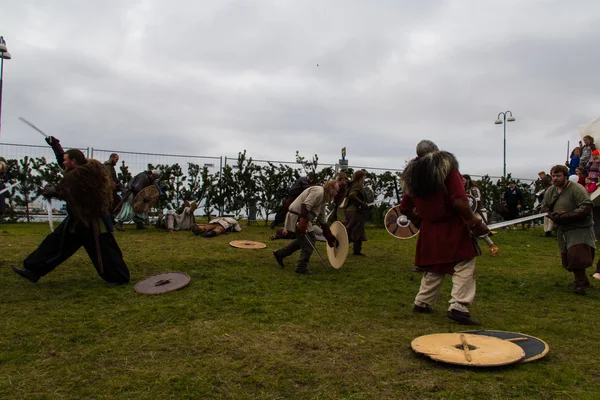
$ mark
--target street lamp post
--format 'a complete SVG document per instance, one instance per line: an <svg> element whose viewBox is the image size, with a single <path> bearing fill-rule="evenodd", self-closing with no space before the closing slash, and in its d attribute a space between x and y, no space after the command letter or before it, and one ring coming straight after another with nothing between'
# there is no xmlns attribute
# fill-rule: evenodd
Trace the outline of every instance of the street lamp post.
<svg viewBox="0 0 600 400"><path fill-rule="evenodd" d="M512 122L516 120L513 116L511 111L504 111L506 112L501 112L499 113L496 121L495 120L495 124L503 124L504 126L504 161L503 176L505 180L506 178L506 122ZM501 114L503 116L503 120L500 119Z"/></svg>
<svg viewBox="0 0 600 400"><path fill-rule="evenodd" d="M7 60L11 59L11 54L8 52L6 44L3 37L1 35L0 37L0 134L1 132L1 122L2 100L2 96L3 74L3 64L5 59Z"/></svg>

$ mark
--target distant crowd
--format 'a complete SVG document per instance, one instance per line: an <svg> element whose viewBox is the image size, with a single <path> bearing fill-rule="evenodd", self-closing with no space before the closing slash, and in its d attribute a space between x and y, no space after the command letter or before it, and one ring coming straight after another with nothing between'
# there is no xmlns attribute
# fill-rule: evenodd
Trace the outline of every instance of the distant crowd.
<svg viewBox="0 0 600 400"><path fill-rule="evenodd" d="M590 194L597 190L598 178L600 171L600 151L596 149L594 142L594 138L590 136L585 136L582 141L579 142L579 147L575 147L570 154L570 160L565 164L569 169L569 173L571 176L575 175L578 177L577 181L586 188L589 194Z"/></svg>

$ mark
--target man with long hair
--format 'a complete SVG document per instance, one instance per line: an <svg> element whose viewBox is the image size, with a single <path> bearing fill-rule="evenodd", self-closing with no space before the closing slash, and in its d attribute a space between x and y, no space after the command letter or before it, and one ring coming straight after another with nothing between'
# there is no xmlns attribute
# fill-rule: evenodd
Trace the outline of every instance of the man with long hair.
<svg viewBox="0 0 600 400"><path fill-rule="evenodd" d="M417 146L417 157L408 163L401 177L404 193L400 206L401 212L409 218L412 223L420 229L416 250L415 265L425 270L421 282L420 290L415 299L413 310L418 313L429 313L438 298L445 276L452 275L452 289L447 316L451 319L465 325L479 325L478 321L472 320L468 308L475 296L476 286L474 274L475 268L475 257L481 254L476 237L490 232L480 217L475 216L470 207L458 167L458 162L453 154L439 150L435 143L423 139Z"/></svg>
<svg viewBox="0 0 600 400"><path fill-rule="evenodd" d="M346 218L344 224L348 234L349 241L353 243L353 255L363 256L362 249L362 242L367 240L366 234L364 229L365 223L364 213L368 211L367 196L364 187L364 183L366 174L362 169L354 172L352 179L348 186L347 193L347 204L345 212Z"/></svg>
<svg viewBox="0 0 600 400"><path fill-rule="evenodd" d="M290 206L286 216L284 234L288 232L293 232L297 235L294 240L286 246L273 252L276 261L283 269L284 265L283 260L295 252L301 249L301 253L296 266L296 273L301 274L309 274L313 273L308 269L308 263L312 254L316 239L313 226L313 221L316 221L321 227L328 244L331 248L335 246L336 239L330 230L326 220L325 210L326 204L330 202L337 193L339 188L338 183L334 180L329 180L322 186L312 186L303 191Z"/></svg>

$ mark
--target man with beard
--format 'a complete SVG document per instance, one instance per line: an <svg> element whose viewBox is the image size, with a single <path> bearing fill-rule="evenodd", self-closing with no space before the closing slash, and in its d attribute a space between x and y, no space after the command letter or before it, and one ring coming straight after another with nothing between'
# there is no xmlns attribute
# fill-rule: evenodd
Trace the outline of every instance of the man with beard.
<svg viewBox="0 0 600 400"><path fill-rule="evenodd" d="M104 165L111 180L115 185L115 189L113 192L113 207L118 205L121 201L121 197L119 196L119 192L123 191L123 185L118 178L115 167L119 161L119 157L117 153L112 153L107 161L104 162Z"/></svg>
<svg viewBox="0 0 600 400"><path fill-rule="evenodd" d="M147 217L147 213L135 213L132 204L135 197L140 191L148 186L154 185L160 175L160 171L156 170L151 171L144 171L136 175L127 185L123 193L123 198L120 212L116 217L116 221L115 230L124 231L123 224L125 222L135 221L136 229L146 229L144 225Z"/></svg>
<svg viewBox="0 0 600 400"><path fill-rule="evenodd" d="M129 271L123 259L122 253L112 233L113 227L109 214L114 186L102 164L95 160L87 160L81 151L77 149L63 150L58 139L50 136L45 139L54 150L58 163L65 171L64 177L56 187L48 186L44 188L43 195L48 198L58 198L67 202L67 216L57 228L45 238L38 248L23 261L24 269L12 268L16 273L34 283L72 256L80 247L84 247L101 278L111 284L124 284L130 281Z"/></svg>
<svg viewBox="0 0 600 400"><path fill-rule="evenodd" d="M284 202L282 206L278 211L270 227L273 229L285 221L287 212L289 207L296 198L307 188L316 184L315 180L316 176L314 172L309 172L306 177L302 177L298 178L290 188L288 192L288 196Z"/></svg>
<svg viewBox="0 0 600 400"><path fill-rule="evenodd" d="M551 170L553 186L547 189L542 206L542 210L548 213L548 217L553 221L557 228L558 245L562 260L562 266L567 270L574 273L574 293L582 295L586 294L586 289L590 284L584 270L592 265L595 253L595 237L593 228L592 203L585 188L568 180L568 168L563 165L556 165Z"/></svg>
<svg viewBox="0 0 600 400"><path fill-rule="evenodd" d="M482 254L474 236L480 236L490 231L480 218L474 215L469 205L456 158L451 153L439 150L435 144L428 140L422 140L417 146L417 157L409 162L402 174L404 193L400 206L401 212L409 218L412 223L420 229L416 250L415 265L425 270L421 282L420 290L415 299L413 311L420 313L429 313L439 294L446 274L452 275L452 289L447 316L451 319L465 325L479 325L478 321L472 320L467 307L475 298L476 286L474 275L475 267L475 257Z"/></svg>
<svg viewBox="0 0 600 400"><path fill-rule="evenodd" d="M284 233L288 232L295 232L296 238L286 246L273 252L273 254L278 264L283 268L284 266L283 260L295 252L301 249L301 253L296 268L295 272L299 274L310 274L312 273L307 266L313 251L313 246L316 240L312 221L317 221L323 230L323 233L330 247L335 247L336 238L330 230L326 220L325 211L326 204L331 201L338 191L338 183L334 180L329 180L322 186L312 186L307 189L290 205L289 210L286 216Z"/></svg>

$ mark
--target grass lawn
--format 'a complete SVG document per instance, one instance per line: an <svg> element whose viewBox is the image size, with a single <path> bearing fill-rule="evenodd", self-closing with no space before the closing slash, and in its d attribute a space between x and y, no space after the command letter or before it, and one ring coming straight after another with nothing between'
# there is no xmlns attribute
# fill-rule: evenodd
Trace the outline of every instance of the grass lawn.
<svg viewBox="0 0 600 400"><path fill-rule="evenodd" d="M445 315L450 291L450 278L445 281L442 295L432 314L413 315L412 302L419 288L420 275L408 271L413 265L415 240L396 240L382 229L368 228L369 241L362 247L368 257L349 257L342 270L326 270L314 254L311 261L312 277L294 274L295 255L287 260L283 271L275 262L271 253L286 242L267 240L272 231L262 226L245 227L241 232L207 240L184 231L170 234L152 229L137 231L131 227L116 234L132 276L132 284L121 287L108 286L99 278L83 250L34 285L10 271L41 243L49 228L46 224L0 225L0 399L183 399L214 398L239 399L596 399L600 398L600 282L594 281L586 296L576 296L569 285L573 276L562 269L555 239L545 238L541 229L500 233L493 238L501 251L493 258L487 252L477 260L477 297L470 309L473 317L482 321L484 329L514 331L541 338L550 344L550 354L540 361L494 369L472 369L440 364L411 351L410 341L420 335L470 329L449 321ZM132 285L148 276L169 271L185 271L193 279L185 289L156 296L135 294ZM259 250L234 249L227 244L238 238L265 242L268 248ZM325 255L325 243L317 246Z"/></svg>

